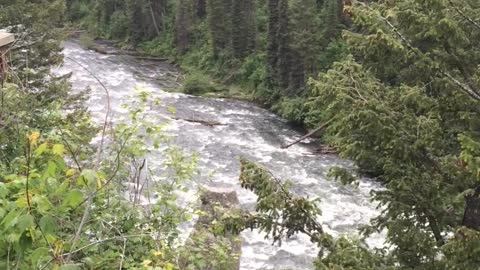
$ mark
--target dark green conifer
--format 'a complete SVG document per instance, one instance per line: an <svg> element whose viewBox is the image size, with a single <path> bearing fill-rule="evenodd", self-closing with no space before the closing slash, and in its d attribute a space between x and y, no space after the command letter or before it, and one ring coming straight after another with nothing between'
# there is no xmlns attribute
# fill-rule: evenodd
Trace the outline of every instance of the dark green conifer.
<svg viewBox="0 0 480 270"><path fill-rule="evenodd" d="M232 38L232 45L233 53L235 57L240 59L245 57L248 53L252 51L255 46L255 34L256 36L255 25L254 0L246 0L242 1L233 1L232 18L232 32L231 30Z"/></svg>
<svg viewBox="0 0 480 270"><path fill-rule="evenodd" d="M215 55L219 55L221 51L222 51L228 48L230 43L230 10L232 6L231 0L208 0L207 3L207 14L210 37L211 42L213 51Z"/></svg>
<svg viewBox="0 0 480 270"><path fill-rule="evenodd" d="M175 26L175 42L178 53L183 54L187 50L189 42L189 35L192 18L191 10L190 6L191 2L188 0L179 0L176 11Z"/></svg>

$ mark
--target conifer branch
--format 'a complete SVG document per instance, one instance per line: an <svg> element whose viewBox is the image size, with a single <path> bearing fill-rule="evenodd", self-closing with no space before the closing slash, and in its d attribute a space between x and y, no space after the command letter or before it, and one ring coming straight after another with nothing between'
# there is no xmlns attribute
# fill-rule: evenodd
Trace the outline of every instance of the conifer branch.
<svg viewBox="0 0 480 270"><path fill-rule="evenodd" d="M449 3L452 8L465 19L473 25L480 30L480 24L475 21L471 18L469 17L454 4L452 0L448 0Z"/></svg>
<svg viewBox="0 0 480 270"><path fill-rule="evenodd" d="M362 6L376 13L379 18L386 23L386 24L401 40L407 47L409 49L414 53L421 57L426 57L430 59L430 57L426 56L417 48L413 46L409 40L386 18L364 3L357 2ZM480 93L477 92L469 86L461 82L449 73L443 70L439 70L440 74L441 74L467 94L472 98L480 102Z"/></svg>

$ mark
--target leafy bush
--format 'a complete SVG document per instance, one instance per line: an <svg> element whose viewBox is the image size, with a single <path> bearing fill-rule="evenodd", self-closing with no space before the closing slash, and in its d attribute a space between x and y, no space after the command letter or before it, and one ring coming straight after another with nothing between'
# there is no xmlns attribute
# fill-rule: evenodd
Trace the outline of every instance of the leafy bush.
<svg viewBox="0 0 480 270"><path fill-rule="evenodd" d="M93 49L95 47L95 43L94 39L91 35L84 33L80 35L79 41L81 45L81 46L87 49Z"/></svg>
<svg viewBox="0 0 480 270"><path fill-rule="evenodd" d="M301 98L293 98L291 99L284 99L275 104L272 108L276 113L290 121L296 123L303 123L305 116L306 112L305 103L305 99Z"/></svg>
<svg viewBox="0 0 480 270"><path fill-rule="evenodd" d="M216 85L208 80L208 77L199 73L195 73L188 75L188 76L184 83L183 88L183 92L187 94L195 95L199 95L211 92L217 92L222 91Z"/></svg>
<svg viewBox="0 0 480 270"><path fill-rule="evenodd" d="M124 38L129 28L129 20L124 11L118 10L113 13L111 17L110 32L111 37L114 38Z"/></svg>
<svg viewBox="0 0 480 270"><path fill-rule="evenodd" d="M81 19L88 15L89 11L90 12L89 4L90 3L79 0L74 0L68 7L67 15L72 21L76 21Z"/></svg>
<svg viewBox="0 0 480 270"><path fill-rule="evenodd" d="M139 44L138 47L140 50L150 55L166 57L164 56L173 56L176 54L176 50L174 46L172 45L173 43L173 37L172 33L164 33L161 37L154 39L150 41L146 41Z"/></svg>

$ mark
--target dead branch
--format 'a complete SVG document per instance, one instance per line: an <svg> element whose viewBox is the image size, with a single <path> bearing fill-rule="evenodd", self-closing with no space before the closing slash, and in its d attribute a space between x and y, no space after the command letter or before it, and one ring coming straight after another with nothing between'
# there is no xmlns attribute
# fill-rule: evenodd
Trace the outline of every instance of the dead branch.
<svg viewBox="0 0 480 270"><path fill-rule="evenodd" d="M177 120L181 120L194 123L199 123L203 125L205 125L211 127L218 126L222 126L226 125L226 124L216 121L200 120L194 119L180 118L176 117L172 117L172 119Z"/></svg>
<svg viewBox="0 0 480 270"><path fill-rule="evenodd" d="M310 153L312 155L321 155L334 154L338 154L338 149L335 147L334 147L327 145L321 145L321 146Z"/></svg>
<svg viewBox="0 0 480 270"><path fill-rule="evenodd" d="M109 117L111 109L110 94L107 88L96 75L83 65L70 57L65 57L78 65L84 69L101 85L105 92L107 101L106 106L106 112L103 125L101 136L100 145L97 150L96 157L96 161L94 165L94 169L98 169L100 165L104 142L105 140ZM75 249L80 237L81 232L89 217L94 198L96 193L95 192L91 192L88 197L86 208L71 244L71 250ZM71 252L67 257L67 261L70 261L71 256Z"/></svg>
<svg viewBox="0 0 480 270"><path fill-rule="evenodd" d="M169 58L163 57L156 57L146 54L134 51L122 50L115 50L109 51L106 46L96 45L91 49L98 53L106 55L126 55L135 57L137 59L143 60L154 61L165 62L170 60Z"/></svg>
<svg viewBox="0 0 480 270"><path fill-rule="evenodd" d="M293 142L289 144L282 146L281 149L286 149L294 145L299 143L304 140L310 137L321 130L322 130L328 126L334 119L335 118L332 118L317 128L305 135Z"/></svg>

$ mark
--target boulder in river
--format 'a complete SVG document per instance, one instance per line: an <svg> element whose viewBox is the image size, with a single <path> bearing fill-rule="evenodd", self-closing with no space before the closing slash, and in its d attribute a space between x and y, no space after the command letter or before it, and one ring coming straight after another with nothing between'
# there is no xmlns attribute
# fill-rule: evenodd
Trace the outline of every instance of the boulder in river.
<svg viewBox="0 0 480 270"><path fill-rule="evenodd" d="M180 256L179 264L180 269L213 270L238 270L241 251L241 240L238 235L225 231L221 223L221 219L227 215L241 213L238 197L235 190L214 188L209 187L202 190L200 198L200 213L199 218L190 236L187 240L184 248L185 250Z"/></svg>

